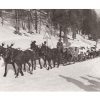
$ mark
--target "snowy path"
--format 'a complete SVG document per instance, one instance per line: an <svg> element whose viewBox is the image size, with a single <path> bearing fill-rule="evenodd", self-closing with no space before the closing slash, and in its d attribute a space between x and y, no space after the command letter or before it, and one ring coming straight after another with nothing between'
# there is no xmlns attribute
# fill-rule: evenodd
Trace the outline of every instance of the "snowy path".
<svg viewBox="0 0 100 100"><path fill-rule="evenodd" d="M33 75L31 75L28 73L24 73L24 76L19 76L19 78L14 78L14 73L12 69L12 67L10 64L9 67L8 74L6 78L3 77L4 69L4 67L1 63L0 68L0 91L100 91L100 58L97 58L83 62L70 65L64 66L60 66L60 68L54 68L48 71L45 69L41 69L37 68L37 70L33 72ZM2 63L2 60L1 61ZM91 76L88 76L89 75Z"/></svg>

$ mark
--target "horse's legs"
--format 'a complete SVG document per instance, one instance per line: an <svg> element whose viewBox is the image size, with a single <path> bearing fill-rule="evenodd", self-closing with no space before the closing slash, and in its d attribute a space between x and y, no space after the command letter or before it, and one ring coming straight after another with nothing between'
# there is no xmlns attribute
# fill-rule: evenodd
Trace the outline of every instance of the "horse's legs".
<svg viewBox="0 0 100 100"><path fill-rule="evenodd" d="M53 60L53 67L55 67L55 60Z"/></svg>
<svg viewBox="0 0 100 100"><path fill-rule="evenodd" d="M49 67L52 69L51 62L51 60L48 60Z"/></svg>
<svg viewBox="0 0 100 100"><path fill-rule="evenodd" d="M6 77L7 73L7 63L5 63L5 71L3 76Z"/></svg>
<svg viewBox="0 0 100 100"><path fill-rule="evenodd" d="M40 69L42 69L41 60L39 57L39 61Z"/></svg>
<svg viewBox="0 0 100 100"><path fill-rule="evenodd" d="M58 60L57 63L57 68L59 68L60 62L60 60Z"/></svg>
<svg viewBox="0 0 100 100"><path fill-rule="evenodd" d="M32 69L33 72L33 67L34 67L33 63L33 59L31 59Z"/></svg>
<svg viewBox="0 0 100 100"><path fill-rule="evenodd" d="M18 68L17 67L17 72L15 77L16 79L19 75L19 64L16 63Z"/></svg>
<svg viewBox="0 0 100 100"><path fill-rule="evenodd" d="M34 70L36 70L36 58L34 61Z"/></svg>
<svg viewBox="0 0 100 100"><path fill-rule="evenodd" d="M26 64L24 62L24 70L26 73Z"/></svg>
<svg viewBox="0 0 100 100"><path fill-rule="evenodd" d="M20 64L20 73L22 77L24 75L22 71L22 64Z"/></svg>
<svg viewBox="0 0 100 100"><path fill-rule="evenodd" d="M31 70L30 69L31 65L28 61L27 63L29 67L30 74L32 74ZM32 69L32 71L33 71L33 70Z"/></svg>
<svg viewBox="0 0 100 100"><path fill-rule="evenodd" d="M75 61L75 57L74 55L72 60L73 64L77 61Z"/></svg>
<svg viewBox="0 0 100 100"><path fill-rule="evenodd" d="M18 67L17 72L15 77L16 79L19 75L19 69Z"/></svg>
<svg viewBox="0 0 100 100"><path fill-rule="evenodd" d="M31 69L31 65L28 61L27 63L29 67L29 72Z"/></svg>
<svg viewBox="0 0 100 100"><path fill-rule="evenodd" d="M48 67L50 66L46 64L46 69L49 70L50 68ZM49 61L47 59L47 61L49 65Z"/></svg>
<svg viewBox="0 0 100 100"><path fill-rule="evenodd" d="M67 64L71 64L73 61L73 56L71 55L69 55L68 61L70 62Z"/></svg>
<svg viewBox="0 0 100 100"><path fill-rule="evenodd" d="M61 60L61 58L57 58L57 69L59 67Z"/></svg>
<svg viewBox="0 0 100 100"><path fill-rule="evenodd" d="M16 63L18 67L16 77L14 78L17 78L19 74L19 71L22 77L24 75L22 71L22 64L20 64Z"/></svg>
<svg viewBox="0 0 100 100"><path fill-rule="evenodd" d="M47 67L46 60L46 58L44 58L44 65L42 66Z"/></svg>
<svg viewBox="0 0 100 100"><path fill-rule="evenodd" d="M16 76L16 70L15 65L16 64L12 63L15 74Z"/></svg>

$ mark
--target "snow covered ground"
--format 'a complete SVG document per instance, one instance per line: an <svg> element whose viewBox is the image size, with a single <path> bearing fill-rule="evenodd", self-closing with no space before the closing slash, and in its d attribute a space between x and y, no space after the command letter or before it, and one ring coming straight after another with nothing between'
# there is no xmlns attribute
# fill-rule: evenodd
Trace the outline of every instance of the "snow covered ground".
<svg viewBox="0 0 100 100"><path fill-rule="evenodd" d="M61 65L59 68L54 68L50 70L49 71L44 68L43 69L39 69L39 67L37 64L37 70L34 71L32 75L26 72L25 71L24 76L19 76L19 78L15 78L14 75L14 73L11 65L8 66L8 74L6 78L4 76L3 78L4 69L4 65L0 63L0 91L100 91L100 58L97 58L83 62L70 65L64 66ZM2 59L0 62L3 62Z"/></svg>

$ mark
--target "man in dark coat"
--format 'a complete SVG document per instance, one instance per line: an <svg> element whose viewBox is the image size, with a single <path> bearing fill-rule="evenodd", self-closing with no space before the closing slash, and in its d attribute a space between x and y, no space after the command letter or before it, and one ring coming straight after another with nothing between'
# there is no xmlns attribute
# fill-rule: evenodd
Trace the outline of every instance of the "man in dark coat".
<svg viewBox="0 0 100 100"><path fill-rule="evenodd" d="M61 40L60 38L57 44L57 48L60 53L63 53L63 42L62 44Z"/></svg>
<svg viewBox="0 0 100 100"><path fill-rule="evenodd" d="M43 47L45 52L44 52L46 55L47 51L47 42L45 40L43 44L42 42L42 47Z"/></svg>
<svg viewBox="0 0 100 100"><path fill-rule="evenodd" d="M45 47L46 47L46 43L47 44L45 40L43 44L41 45Z"/></svg>
<svg viewBox="0 0 100 100"><path fill-rule="evenodd" d="M34 40L31 44L31 47L30 48L35 51L37 50L36 40L35 42Z"/></svg>
<svg viewBox="0 0 100 100"><path fill-rule="evenodd" d="M60 63L62 63L63 57L63 42L62 44L61 40L60 38L57 44L57 50L58 50L57 54L60 58Z"/></svg>

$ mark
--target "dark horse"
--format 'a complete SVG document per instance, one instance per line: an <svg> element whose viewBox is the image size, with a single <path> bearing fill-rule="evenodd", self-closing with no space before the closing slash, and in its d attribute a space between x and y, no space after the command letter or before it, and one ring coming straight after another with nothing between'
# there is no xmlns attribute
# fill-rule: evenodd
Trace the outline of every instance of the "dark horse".
<svg viewBox="0 0 100 100"><path fill-rule="evenodd" d="M6 77L7 73L7 66L8 64L12 64L15 74L16 76L16 70L14 62L12 62L10 58L10 54L8 54L8 48L4 48L4 44L2 42L2 46L0 46L0 55L3 57L5 65L5 71L3 76ZM14 45L12 43L10 47Z"/></svg>
<svg viewBox="0 0 100 100"><path fill-rule="evenodd" d="M34 67L32 64L32 69L36 70L36 61L38 60L40 66L40 70L41 68L42 70L41 59L44 59L44 56L41 50L41 47L40 49L37 45L36 48L30 47L34 49L31 49L31 50L34 54L33 60L34 64Z"/></svg>
<svg viewBox="0 0 100 100"><path fill-rule="evenodd" d="M52 60L53 62L53 66L54 68L56 63L57 63L57 67L59 67L60 61L60 57L61 59L60 54L57 48L49 49L51 48L42 46L41 49L42 53L44 56L44 68L45 66L46 68L47 66L47 70L52 69L51 62ZM47 65L47 63L45 62L48 62L48 68Z"/></svg>
<svg viewBox="0 0 100 100"><path fill-rule="evenodd" d="M2 55L4 59L5 65L5 71L4 76L8 75L7 74L7 64L12 64L15 72L16 77L18 77L19 73L23 76L24 75L22 70L22 66L24 63L24 68L26 63L29 65L29 72L30 70L31 64L29 63L30 59L32 63L34 59L34 55L32 51L28 50L26 50L24 51L13 48L12 49L13 44L10 44L12 45L6 48L2 47L0 50L0 52ZM16 73L15 62L16 64L18 68L17 67L17 71ZM31 72L30 72L31 74L33 73ZM33 67L33 62L32 65Z"/></svg>
<svg viewBox="0 0 100 100"><path fill-rule="evenodd" d="M16 64L18 67L16 76L17 78L20 72L22 76L24 75L22 71L22 66L24 63L24 70L26 70L25 66L26 62L28 64L30 73L32 74L31 70L30 69L32 63L32 72L33 70L33 61L35 60L34 53L34 52L30 50L26 50L24 51L12 48L11 49L9 52L11 59L12 62L16 63ZM30 62L29 61L31 61L31 65Z"/></svg>

